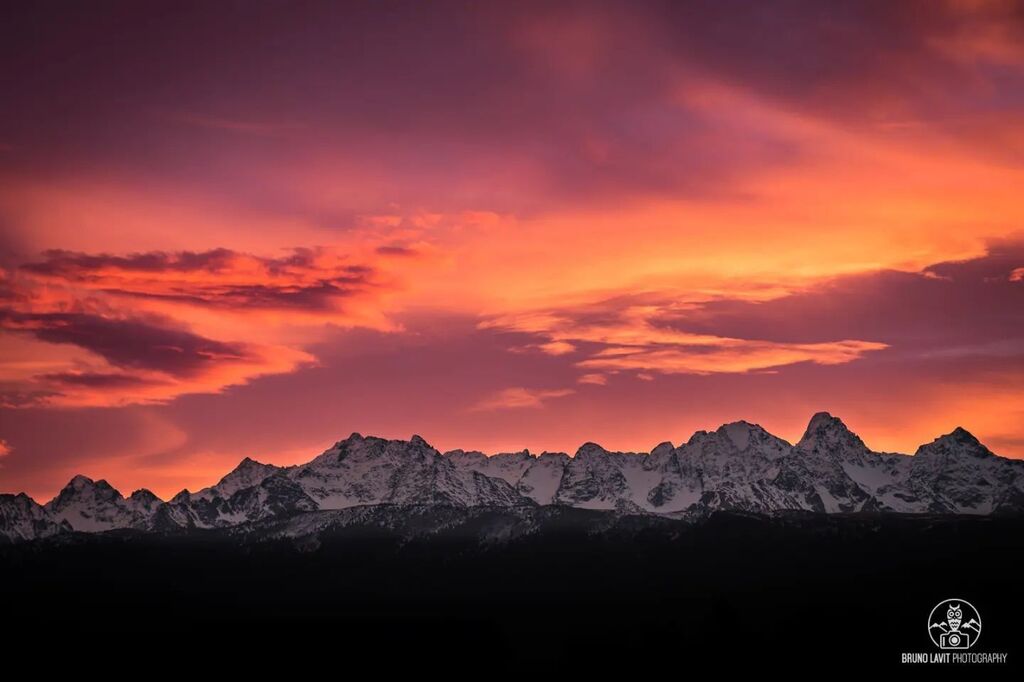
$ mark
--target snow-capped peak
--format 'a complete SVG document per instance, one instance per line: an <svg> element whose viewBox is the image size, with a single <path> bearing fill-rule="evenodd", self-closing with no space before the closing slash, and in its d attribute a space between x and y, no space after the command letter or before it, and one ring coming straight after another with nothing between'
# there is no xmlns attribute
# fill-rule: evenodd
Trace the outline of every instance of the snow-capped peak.
<svg viewBox="0 0 1024 682"><path fill-rule="evenodd" d="M0 494L0 538L6 538L11 541L20 541L46 537L73 530L66 522L55 520L49 512L23 492L16 495L6 494Z"/></svg>
<svg viewBox="0 0 1024 682"><path fill-rule="evenodd" d="M60 506L58 505L66 504L72 500L87 496L105 499L120 498L121 494L105 480L96 481L86 476L80 474L73 477L50 504Z"/></svg>
<svg viewBox="0 0 1024 682"><path fill-rule="evenodd" d="M124 498L121 493L104 480L94 481L86 476L76 475L58 495L43 507L55 521L66 523L75 530L91 532L122 528L149 528L154 515L163 502L146 489L136 491L129 500Z"/></svg>
<svg viewBox="0 0 1024 682"><path fill-rule="evenodd" d="M951 433L940 436L933 441L918 448L915 456L929 456L940 455L955 456L964 455L976 458L986 458L996 456L967 430L958 426Z"/></svg>
<svg viewBox="0 0 1024 682"><path fill-rule="evenodd" d="M102 487L109 488L110 486L105 480L95 481L87 476L81 474L77 474L71 479L65 487L65 490L69 490L79 491L93 488Z"/></svg>
<svg viewBox="0 0 1024 682"><path fill-rule="evenodd" d="M144 504L150 504L162 501L154 493L147 489L142 488L132 492L128 499Z"/></svg>
<svg viewBox="0 0 1024 682"><path fill-rule="evenodd" d="M812 417L803 436L797 444L798 448L807 451L813 451L819 449L851 449L859 451L866 451L867 447L862 440L847 427L842 420L826 412L819 412Z"/></svg>
<svg viewBox="0 0 1024 682"><path fill-rule="evenodd" d="M273 465L260 463L249 457L245 457L236 468L226 475L213 487L200 491L199 495L207 495L211 492L226 499L239 490L251 487L259 484L268 477L277 472L280 468Z"/></svg>
<svg viewBox="0 0 1024 682"><path fill-rule="evenodd" d="M765 457L772 459L779 457L791 451L792 447L788 442L771 434L758 424L753 424L742 420L722 425L715 432L697 431L686 444L678 450L690 454L731 456L740 454Z"/></svg>
<svg viewBox="0 0 1024 682"><path fill-rule="evenodd" d="M727 436L738 450L745 450L749 446L751 434L755 429L760 429L760 427L749 423L741 419L740 421L729 423L722 426L718 429L718 432Z"/></svg>

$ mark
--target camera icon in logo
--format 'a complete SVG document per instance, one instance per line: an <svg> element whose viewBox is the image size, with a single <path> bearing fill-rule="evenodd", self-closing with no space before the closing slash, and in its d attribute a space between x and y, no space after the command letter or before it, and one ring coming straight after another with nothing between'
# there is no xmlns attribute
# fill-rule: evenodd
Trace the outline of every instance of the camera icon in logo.
<svg viewBox="0 0 1024 682"><path fill-rule="evenodd" d="M965 633L953 632L940 635L940 649L968 649L971 645L970 635Z"/></svg>
<svg viewBox="0 0 1024 682"><path fill-rule="evenodd" d="M977 610L967 600L957 599L948 599L941 602L934 607L929 617L928 633L933 643L939 648L945 650L965 650L971 648L976 642L981 632L981 618Z"/></svg>

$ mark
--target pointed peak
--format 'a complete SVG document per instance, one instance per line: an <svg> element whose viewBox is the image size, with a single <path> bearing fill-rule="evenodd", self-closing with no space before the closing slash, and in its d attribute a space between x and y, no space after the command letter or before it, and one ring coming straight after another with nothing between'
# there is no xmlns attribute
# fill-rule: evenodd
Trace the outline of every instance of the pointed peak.
<svg viewBox="0 0 1024 682"><path fill-rule="evenodd" d="M24 492L20 492L16 494L0 494L0 498L16 499L20 504L31 505L39 505L33 498Z"/></svg>
<svg viewBox="0 0 1024 682"><path fill-rule="evenodd" d="M234 471L236 472L254 470L259 470L271 466L257 461L247 456L235 467Z"/></svg>
<svg viewBox="0 0 1024 682"><path fill-rule="evenodd" d="M153 492L145 488L141 488L134 491L130 494L129 499L159 499Z"/></svg>
<svg viewBox="0 0 1024 682"><path fill-rule="evenodd" d="M410 439L410 443L417 445L422 447L431 448L430 444L418 434L414 434Z"/></svg>
<svg viewBox="0 0 1024 682"><path fill-rule="evenodd" d="M807 451L811 451L819 449L830 450L867 450L866 446L860 438L848 428L843 421L827 412L818 412L812 416L802 437L797 444L798 448Z"/></svg>
<svg viewBox="0 0 1024 682"><path fill-rule="evenodd" d="M942 435L930 443L922 446L918 449L916 454L939 454L966 455L979 458L993 456L995 455L972 434L962 427L958 426L952 432Z"/></svg>
<svg viewBox="0 0 1024 682"><path fill-rule="evenodd" d="M815 431L827 428L836 428L847 429L842 420L832 415L826 411L822 411L814 414L809 421L806 432L811 433Z"/></svg>
<svg viewBox="0 0 1024 682"><path fill-rule="evenodd" d="M93 487L97 484L94 480L82 474L78 474L73 477L65 487L65 489L70 488L76 490L81 490L87 488Z"/></svg>
<svg viewBox="0 0 1024 682"><path fill-rule="evenodd" d="M949 437L964 442L979 443L978 439L972 434L961 426L957 426L948 436Z"/></svg>
<svg viewBox="0 0 1024 682"><path fill-rule="evenodd" d="M181 490L181 491L171 498L170 503L187 503L191 497L191 493L186 489Z"/></svg>

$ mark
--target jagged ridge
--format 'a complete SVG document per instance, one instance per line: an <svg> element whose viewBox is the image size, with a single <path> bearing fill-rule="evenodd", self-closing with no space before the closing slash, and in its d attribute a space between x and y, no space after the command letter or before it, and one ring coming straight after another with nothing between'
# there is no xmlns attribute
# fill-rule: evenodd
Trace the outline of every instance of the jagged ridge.
<svg viewBox="0 0 1024 682"><path fill-rule="evenodd" d="M685 517L726 509L766 514L786 510L832 513L887 511L907 513L979 514L1024 510L1024 462L996 456L962 427L919 448L914 456L873 452L838 419L824 412L814 415L796 446L744 421L727 424L712 432L700 431L679 447L662 442L649 453L610 452L595 443L586 443L574 454L517 452L494 455L456 450L442 454L417 435L406 441L351 435L306 464L281 468L247 458L215 485L192 494L184 490L166 503L144 489L126 498L106 482L77 476L44 507L24 495L0 495L0 537L15 542L73 531L96 532L127 528L153 531L186 528L218 528L265 522L304 513L372 505L441 505L447 507L525 507L544 505Z"/></svg>

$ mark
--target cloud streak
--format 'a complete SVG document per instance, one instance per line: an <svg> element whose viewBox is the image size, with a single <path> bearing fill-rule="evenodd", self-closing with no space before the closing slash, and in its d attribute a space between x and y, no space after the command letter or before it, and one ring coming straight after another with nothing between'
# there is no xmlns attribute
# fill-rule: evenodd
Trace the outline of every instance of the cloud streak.
<svg viewBox="0 0 1024 682"><path fill-rule="evenodd" d="M575 392L571 389L535 389L520 387L509 387L498 391L484 398L471 407L471 411L488 411L510 409L533 409L540 408L545 405L547 401L568 396Z"/></svg>
<svg viewBox="0 0 1024 682"><path fill-rule="evenodd" d="M531 345L542 349L553 344L581 348L584 357L575 361L576 366L588 372L580 382L596 384L602 375L593 371L631 371L646 375L653 373L680 374L743 373L776 368L803 362L825 365L840 364L856 361L868 353L885 349L888 345L874 341L844 339L814 343L783 343L753 338L733 337L707 333L699 334L673 328L670 323L695 304L679 304L665 298L625 296L574 308L555 309L502 316L481 322L481 328L501 331L511 334L525 334L541 340Z"/></svg>
<svg viewBox="0 0 1024 682"><path fill-rule="evenodd" d="M803 362L825 365L843 364L857 360L869 352L885 349L885 344L860 341L842 341L820 344L777 344L753 341L740 341L729 339L720 347L652 349L648 347L642 350L631 348L608 348L598 352L595 356L577 363L583 369L612 370L628 370L677 374L741 373L772 369Z"/></svg>
<svg viewBox="0 0 1024 682"><path fill-rule="evenodd" d="M41 280L79 287L85 290L113 295L143 297L214 308L250 307L273 310L296 310L327 311L341 309L344 299L359 296L384 285L375 280L376 272L373 267L354 263L326 249L294 249L290 255L278 258L259 257L222 248L203 252L150 252L121 256L105 254L95 255L55 250L44 253L44 260L23 265L21 271Z"/></svg>

